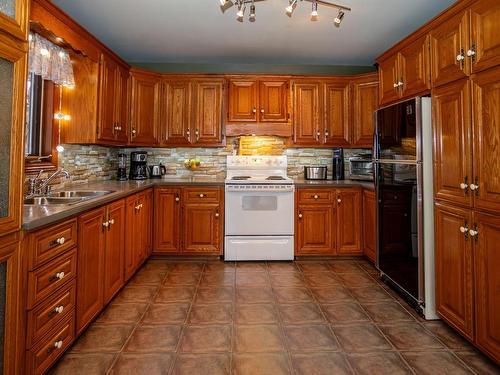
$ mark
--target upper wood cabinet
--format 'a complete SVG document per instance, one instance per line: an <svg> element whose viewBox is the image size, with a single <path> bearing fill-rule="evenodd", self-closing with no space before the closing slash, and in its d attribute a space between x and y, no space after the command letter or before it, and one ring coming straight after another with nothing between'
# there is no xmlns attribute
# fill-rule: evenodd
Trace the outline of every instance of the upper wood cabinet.
<svg viewBox="0 0 500 375"><path fill-rule="evenodd" d="M212 146L223 145L224 138L223 135L223 122L222 117L223 105L224 79L195 79L193 82L194 119L191 143L197 146Z"/></svg>
<svg viewBox="0 0 500 375"><path fill-rule="evenodd" d="M21 40L27 40L28 28L28 17L30 0L3 0L0 7L0 29Z"/></svg>
<svg viewBox="0 0 500 375"><path fill-rule="evenodd" d="M353 81L351 86L352 90L351 98L352 108L352 137L351 146L358 147L373 147L373 142L375 118L375 112L378 107L378 76L375 74L358 78Z"/></svg>
<svg viewBox="0 0 500 375"><path fill-rule="evenodd" d="M158 144L158 132L160 116L160 89L161 83L158 75L143 71L133 69L131 72L131 83L132 87L131 98L130 145L137 145L152 146Z"/></svg>
<svg viewBox="0 0 500 375"><path fill-rule="evenodd" d="M462 12L448 19L440 25L432 29L430 33L431 53L431 65L432 83L433 87L466 77L469 69L470 60L467 56L468 37L469 33L468 29L469 25L467 12Z"/></svg>
<svg viewBox="0 0 500 375"><path fill-rule="evenodd" d="M380 104L385 104L403 98L410 97L429 90L430 86L429 59L429 44L427 36L423 36L410 44L402 48L396 53L390 56L379 63L380 100Z"/></svg>
<svg viewBox="0 0 500 375"><path fill-rule="evenodd" d="M432 99L434 146L434 194L435 198L444 200L467 206L472 205L472 193L469 185L473 183L472 168L472 143L470 83L466 78L434 89Z"/></svg>
<svg viewBox="0 0 500 375"><path fill-rule="evenodd" d="M129 77L128 68L122 66L115 60L103 53L100 60L99 99L98 126L97 131L97 140L106 143L116 143L124 145L128 143L128 111L129 107L128 94L128 85Z"/></svg>
<svg viewBox="0 0 500 375"><path fill-rule="evenodd" d="M242 122L249 123L283 123L288 121L288 80L280 78L270 78L266 77L258 78L249 78L238 77L229 79L228 104L227 119L228 123Z"/></svg>
<svg viewBox="0 0 500 375"><path fill-rule="evenodd" d="M323 117L321 111L322 104L321 100L322 96L322 86L320 82L314 81L301 81L292 81L293 103L293 141L295 145L304 146L318 146L322 143L321 134Z"/></svg>
<svg viewBox="0 0 500 375"><path fill-rule="evenodd" d="M159 142L163 145L189 145L192 139L191 129L192 121L192 113L191 109L192 93L191 87L192 85L190 80L164 80L161 103L162 111L160 126L161 127L160 134L161 138Z"/></svg>
<svg viewBox="0 0 500 375"><path fill-rule="evenodd" d="M2 154L0 161L0 168L3 176L0 180L0 237L20 229L22 208L23 165L24 157L23 140L25 112L26 72L27 56L22 43L18 41L14 41L0 34L0 147Z"/></svg>
<svg viewBox="0 0 500 375"><path fill-rule="evenodd" d="M500 3L496 0L480 0L474 2L470 8L470 15L471 25L470 29L471 35L471 40L470 49L475 54L471 56L471 72L473 73L487 69L494 66L500 65Z"/></svg>
<svg viewBox="0 0 500 375"><path fill-rule="evenodd" d="M325 82L324 87L324 125L322 132L323 141L324 145L337 147L342 146L349 146L351 141L350 136L351 125L350 118L351 116L349 103L351 102L349 81L336 80L338 82Z"/></svg>

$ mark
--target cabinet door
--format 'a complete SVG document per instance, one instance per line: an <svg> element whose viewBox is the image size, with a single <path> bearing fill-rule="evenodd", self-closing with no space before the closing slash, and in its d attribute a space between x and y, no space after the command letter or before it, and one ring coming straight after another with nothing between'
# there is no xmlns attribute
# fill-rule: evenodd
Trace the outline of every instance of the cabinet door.
<svg viewBox="0 0 500 375"><path fill-rule="evenodd" d="M157 133L159 118L159 104L160 82L157 76L143 74L133 73L132 78L132 101L131 124L131 145L155 145L158 141Z"/></svg>
<svg viewBox="0 0 500 375"><path fill-rule="evenodd" d="M99 85L99 112L98 123L98 141L109 141L113 142L115 139L115 131L117 130L116 117L116 108L115 103L118 99L116 90L117 86L117 74L118 66L113 59L103 54L101 55Z"/></svg>
<svg viewBox="0 0 500 375"><path fill-rule="evenodd" d="M128 125L130 114L129 115L130 107L130 94L129 85L130 77L129 70L119 65L116 71L116 87L115 91L116 95L115 102L115 125L116 123L115 137L116 141L121 144L127 144L128 140Z"/></svg>
<svg viewBox="0 0 500 375"><path fill-rule="evenodd" d="M431 64L432 86L435 87L466 77L469 67L469 60L466 56L466 51L469 33L468 28L467 12L462 12L443 22L442 24L431 30L430 34L431 50Z"/></svg>
<svg viewBox="0 0 500 375"><path fill-rule="evenodd" d="M475 288L476 306L476 339L477 345L488 353L498 362L500 361L500 298L499 294L500 286L500 273L497 268L500 263L500 254L498 248L500 241L500 217L479 213L474 213L474 221L477 226L478 235L474 237Z"/></svg>
<svg viewBox="0 0 500 375"><path fill-rule="evenodd" d="M497 213L500 211L500 136L500 66L473 76L473 88L472 103L474 110L473 152L474 158L474 184L478 186L474 193L475 207L486 210L490 210Z"/></svg>
<svg viewBox="0 0 500 375"><path fill-rule="evenodd" d="M324 85L324 119L323 142L326 145L337 147L346 146L350 146L350 119L349 104L350 100L349 87L349 83L328 83Z"/></svg>
<svg viewBox="0 0 500 375"><path fill-rule="evenodd" d="M440 204L436 204L434 213L435 221L435 267L436 289L436 308L440 316L470 340L474 339L473 295L472 254L472 240L466 230L463 234L464 229L472 227L471 219L469 210Z"/></svg>
<svg viewBox="0 0 500 375"><path fill-rule="evenodd" d="M222 215L223 210L219 204L188 203L184 205L183 214L183 223L184 245L183 251L186 253L203 253L220 254L222 249L221 245L222 237L222 224L223 220Z"/></svg>
<svg viewBox="0 0 500 375"><path fill-rule="evenodd" d="M471 140L470 89L469 81L465 79L434 89L432 99L434 143L434 193L436 199L441 199L465 205L471 205L471 193L468 185L472 182Z"/></svg>
<svg viewBox="0 0 500 375"><path fill-rule="evenodd" d="M284 80L272 80L268 81L259 81L259 122L286 122L288 119L288 81Z"/></svg>
<svg viewBox="0 0 500 375"><path fill-rule="evenodd" d="M223 138L222 131L222 118L223 96L224 80L220 79L214 80L201 80L195 81L194 85L195 105L194 110L195 114L194 133L195 138L192 142L199 146L205 145L210 146L222 145Z"/></svg>
<svg viewBox="0 0 500 375"><path fill-rule="evenodd" d="M148 189L143 193L143 197L144 203L142 215L143 215L143 227L142 231L144 234L143 242L144 240L145 255L143 261L151 254L153 246L153 238L152 234L153 226L153 189Z"/></svg>
<svg viewBox="0 0 500 375"><path fill-rule="evenodd" d="M361 241L362 227L361 215L362 207L362 199L361 190L352 188L349 189L337 190L336 200L337 210L337 254L358 254L362 253Z"/></svg>
<svg viewBox="0 0 500 375"><path fill-rule="evenodd" d="M254 80L229 80L228 101L228 122L257 122L258 95L258 81Z"/></svg>
<svg viewBox="0 0 500 375"><path fill-rule="evenodd" d="M470 57L471 61L471 69L472 73L478 72L500 64L500 3L496 0L480 0L474 2L470 8L471 22L471 43L470 48L475 54Z"/></svg>
<svg viewBox="0 0 500 375"><path fill-rule="evenodd" d="M373 147L373 143L375 120L375 112L378 107L378 84L377 77L373 77L373 80L368 79L365 81L355 81L352 86L352 101L353 105L352 114L352 145L355 147L365 147L369 148Z"/></svg>
<svg viewBox="0 0 500 375"><path fill-rule="evenodd" d="M77 274L77 331L79 334L102 309L104 300L103 287L105 239L105 233L106 227L102 224L106 222L106 208L100 208L82 215L78 219L78 241L79 247L78 251Z"/></svg>
<svg viewBox="0 0 500 375"><path fill-rule="evenodd" d="M429 45L429 41L427 36L425 36L420 38L401 50L399 56L399 64L400 80L403 84L401 92L402 97L411 97L431 89L430 88Z"/></svg>
<svg viewBox="0 0 500 375"><path fill-rule="evenodd" d="M376 214L375 191L363 190L363 243L364 255L374 263L376 262Z"/></svg>
<svg viewBox="0 0 500 375"><path fill-rule="evenodd" d="M320 128L321 124L320 101L320 94L321 84L316 82L295 82L293 85L293 107L294 145L305 146L317 146L321 144L321 135Z"/></svg>
<svg viewBox="0 0 500 375"><path fill-rule="evenodd" d="M189 81L176 81L172 82L166 82L164 88L164 98L162 102L164 117L164 121L161 122L161 143L167 145L188 145L191 141L191 85Z"/></svg>
<svg viewBox="0 0 500 375"><path fill-rule="evenodd" d="M17 38L23 40L27 40L28 18L29 1L25 0L0 0L0 29L5 31Z"/></svg>
<svg viewBox="0 0 500 375"><path fill-rule="evenodd" d="M124 284L124 261L125 239L125 220L126 216L124 200L120 200L109 205L107 209L108 213L107 217L108 225L106 229L106 242L104 256L104 304L108 303Z"/></svg>
<svg viewBox="0 0 500 375"><path fill-rule="evenodd" d="M0 236L19 230L21 225L23 170L24 154L22 138L25 114L25 91L26 54L17 49L15 44L0 38L0 147L2 154L0 161Z"/></svg>
<svg viewBox="0 0 500 375"><path fill-rule="evenodd" d="M125 246L124 269L124 274L125 280L128 280L135 272L138 266L138 258L140 239L140 229L138 225L138 214L139 206L137 198L137 194L127 197L126 202Z"/></svg>
<svg viewBox="0 0 500 375"><path fill-rule="evenodd" d="M398 56L399 55L395 54L387 58L379 63L379 94L380 104L383 105L396 100L400 97L400 93L398 83L400 78L398 68Z"/></svg>
<svg viewBox="0 0 500 375"><path fill-rule="evenodd" d="M181 194L179 189L163 188L159 188L155 190L154 202L155 200L154 215L154 253L176 253L180 252L180 225L181 221L180 198Z"/></svg>
<svg viewBox="0 0 500 375"><path fill-rule="evenodd" d="M314 254L321 255L333 255L335 252L335 239L334 235L335 219L336 212L334 208L331 204L323 204L319 205L300 205L297 210L296 229L296 255L310 255Z"/></svg>

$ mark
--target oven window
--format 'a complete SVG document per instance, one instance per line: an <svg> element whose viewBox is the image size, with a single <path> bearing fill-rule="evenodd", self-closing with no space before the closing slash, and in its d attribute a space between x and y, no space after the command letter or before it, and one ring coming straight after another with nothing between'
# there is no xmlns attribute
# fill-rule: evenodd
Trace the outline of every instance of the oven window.
<svg viewBox="0 0 500 375"><path fill-rule="evenodd" d="M242 209L245 211L276 211L278 203L277 200L278 196L243 196L242 199Z"/></svg>

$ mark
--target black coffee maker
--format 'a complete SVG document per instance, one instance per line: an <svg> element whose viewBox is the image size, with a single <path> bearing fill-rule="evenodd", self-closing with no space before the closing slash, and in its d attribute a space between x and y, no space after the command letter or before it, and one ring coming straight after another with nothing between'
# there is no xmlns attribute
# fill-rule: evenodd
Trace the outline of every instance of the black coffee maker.
<svg viewBox="0 0 500 375"><path fill-rule="evenodd" d="M143 180L148 178L147 167L147 152L143 151L136 151L131 153L130 169L129 178L132 180Z"/></svg>
<svg viewBox="0 0 500 375"><path fill-rule="evenodd" d="M342 180L345 178L344 175L344 156L343 149L341 148L334 148L333 151L333 163L332 176L333 180Z"/></svg>

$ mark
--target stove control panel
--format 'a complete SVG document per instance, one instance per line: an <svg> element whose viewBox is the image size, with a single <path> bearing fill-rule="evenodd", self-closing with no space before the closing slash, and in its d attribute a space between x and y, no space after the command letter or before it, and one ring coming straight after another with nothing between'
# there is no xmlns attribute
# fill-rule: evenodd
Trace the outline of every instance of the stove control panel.
<svg viewBox="0 0 500 375"><path fill-rule="evenodd" d="M230 192L246 192L250 191L267 192L294 192L294 184L226 184L225 191Z"/></svg>

